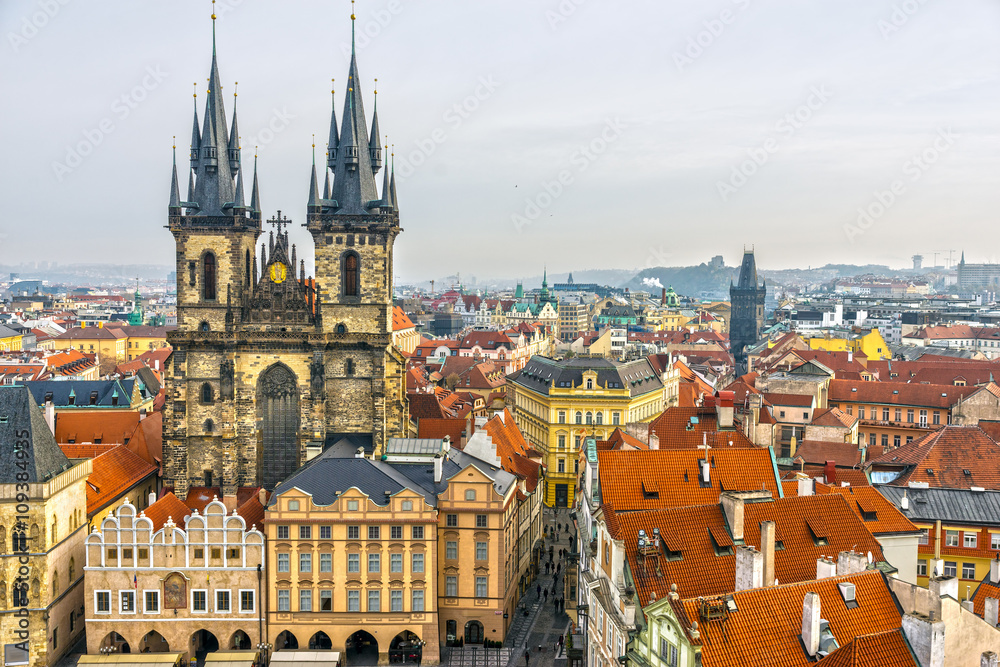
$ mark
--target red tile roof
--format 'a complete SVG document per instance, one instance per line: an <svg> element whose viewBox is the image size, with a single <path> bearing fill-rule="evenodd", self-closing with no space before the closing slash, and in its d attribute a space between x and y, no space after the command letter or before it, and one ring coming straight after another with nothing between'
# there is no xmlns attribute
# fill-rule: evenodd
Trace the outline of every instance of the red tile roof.
<svg viewBox="0 0 1000 667"><path fill-rule="evenodd" d="M902 470L901 475L889 483L896 486L904 486L911 482L926 482L932 487L967 489L974 486L1000 491L1000 445L979 428L974 426L946 426L937 431L930 433L919 439L903 445L869 461L866 465L869 470Z"/></svg>
<svg viewBox="0 0 1000 667"><path fill-rule="evenodd" d="M871 486L830 486L822 484L817 484L817 494L840 494L847 500L849 506L875 536L919 532L919 529L875 488Z"/></svg>
<svg viewBox="0 0 1000 667"><path fill-rule="evenodd" d="M628 434L620 428L616 428L608 437L606 441L597 441L597 445L598 449L612 450L629 449L635 449L648 450L649 446L642 441Z"/></svg>
<svg viewBox="0 0 1000 667"><path fill-rule="evenodd" d="M681 621L689 635L692 621L699 621L700 639L693 643L701 646L703 667L733 667L747 665L758 667L805 667L813 663L805 653L801 640L803 601L807 592L816 592L820 599L821 617L827 620L839 643L844 646L858 637L896 630L901 624L901 613L883 576L879 571L867 571L858 574L767 588L753 589L734 593L733 598L737 610L729 613L725 622L703 622L699 615L700 599L688 599L674 605L674 609L680 611ZM847 609L838 586L842 582L854 584L857 606Z"/></svg>
<svg viewBox="0 0 1000 667"><path fill-rule="evenodd" d="M247 529L255 527L259 530L263 530L263 526L265 513L265 506L261 504L258 494L255 493L237 507L237 514L244 519Z"/></svg>
<svg viewBox="0 0 1000 667"><path fill-rule="evenodd" d="M98 444L108 443L119 444L127 444L139 423L140 416L137 411L102 411L98 413L83 411L75 411L61 412L56 415L55 437L57 442L71 444L88 442Z"/></svg>
<svg viewBox="0 0 1000 667"><path fill-rule="evenodd" d="M173 523L183 528L185 526L184 519L193 512L191 509L171 492L167 492L159 499L144 510L143 514L153 521L153 530L157 531L165 524L168 518L172 519Z"/></svg>
<svg viewBox="0 0 1000 667"><path fill-rule="evenodd" d="M875 634L859 636L831 653L817 663L823 667L920 667L901 628Z"/></svg>
<svg viewBox="0 0 1000 667"><path fill-rule="evenodd" d="M650 432L656 435L661 449L679 449L702 447L706 434L709 447L729 447L731 441L733 447L754 447L753 443L740 431L735 429L719 431L716 407L670 407L650 423L649 428ZM693 418L697 418L697 423L693 423Z"/></svg>
<svg viewBox="0 0 1000 667"><path fill-rule="evenodd" d="M623 540L630 568L642 605L667 595L675 583L680 597L710 596L735 591L735 549L718 553L717 547L733 547L734 541L721 504L714 504L643 512L616 513L621 529L617 537ZM885 560L880 545L841 495L830 494L785 498L761 502L747 502L744 506L744 543L760 550L760 523L767 521L775 522L776 538L784 547L775 550L775 575L779 582L788 583L814 580L816 575L816 560L822 556L836 556L840 551L872 552L875 562ZM659 528L661 536L675 541L670 550L680 552L680 560L669 560L662 552L658 558L660 575L653 561L645 567L636 547L639 529L651 537L654 528ZM818 528L828 544L816 545L810 523L836 527L835 531Z"/></svg>
<svg viewBox="0 0 1000 667"><path fill-rule="evenodd" d="M210 487L199 486L195 487L190 487L184 503L192 509L203 513L206 506L215 499L222 498L221 488L217 487Z"/></svg>
<svg viewBox="0 0 1000 667"><path fill-rule="evenodd" d="M463 434L465 434L468 428L466 419L452 418L424 418L419 420L417 438L442 439L445 435L450 436L452 443L457 447L461 446Z"/></svg>
<svg viewBox="0 0 1000 667"><path fill-rule="evenodd" d="M826 409L820 409L813 412L812 425L819 426L847 428L852 428L858 420L857 416L849 415L836 407Z"/></svg>
<svg viewBox="0 0 1000 667"><path fill-rule="evenodd" d="M848 442L831 442L811 440L804 440L796 447L795 458L801 458L805 463L823 466L829 460L833 460L836 466L851 468L861 463L861 456L862 452L856 444Z"/></svg>
<svg viewBox="0 0 1000 667"><path fill-rule="evenodd" d="M858 382L850 380L835 380L830 381L828 400L830 404L841 403L859 403L941 408L949 408L961 398L965 398L979 390L979 387L967 386L917 384L909 384L894 382Z"/></svg>
<svg viewBox="0 0 1000 667"><path fill-rule="evenodd" d="M632 511L717 503L721 491L769 490L775 498L780 494L778 481L770 450L765 448L710 449L709 453L711 486L702 487L699 482L699 470L705 455L703 450L626 450L598 452L598 471L603 503L612 506L617 513ZM656 497L643 491L643 482L657 486Z"/></svg>
<svg viewBox="0 0 1000 667"><path fill-rule="evenodd" d="M525 486L528 492L533 492L538 483L542 463L528 459L531 449L517 425L509 410L504 409L502 416L498 414L488 421L484 428L497 448L497 454L501 462L501 467L525 480Z"/></svg>
<svg viewBox="0 0 1000 667"><path fill-rule="evenodd" d="M995 598L1000 599L1000 583L992 584L989 571L975 590L972 597L974 608L973 610L976 615L983 617L985 612L985 602L986 598Z"/></svg>
<svg viewBox="0 0 1000 667"><path fill-rule="evenodd" d="M59 444L60 448L67 457L73 459L92 459L105 453L119 446L119 444L87 444Z"/></svg>
<svg viewBox="0 0 1000 667"><path fill-rule="evenodd" d="M158 469L123 446L119 446L94 458L92 462L92 471L87 481L87 515L92 515L120 497L134 486L155 475Z"/></svg>
<svg viewBox="0 0 1000 667"><path fill-rule="evenodd" d="M397 331L414 328L415 326L402 308L394 305L392 313L392 327L393 331Z"/></svg>

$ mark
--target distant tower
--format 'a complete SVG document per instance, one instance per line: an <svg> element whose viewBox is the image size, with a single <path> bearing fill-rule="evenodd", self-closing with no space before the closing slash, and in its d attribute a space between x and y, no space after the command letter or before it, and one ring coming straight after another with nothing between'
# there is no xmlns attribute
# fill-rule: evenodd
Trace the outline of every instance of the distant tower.
<svg viewBox="0 0 1000 667"><path fill-rule="evenodd" d="M731 308L730 341L731 352L735 359L737 376L748 372L746 348L757 342L764 319L764 306L766 291L766 282L758 283L754 252L745 250L740 271L738 284L730 287Z"/></svg>
<svg viewBox="0 0 1000 667"><path fill-rule="evenodd" d="M922 265L923 255L912 255L913 266L913 270L917 271L922 269Z"/></svg>

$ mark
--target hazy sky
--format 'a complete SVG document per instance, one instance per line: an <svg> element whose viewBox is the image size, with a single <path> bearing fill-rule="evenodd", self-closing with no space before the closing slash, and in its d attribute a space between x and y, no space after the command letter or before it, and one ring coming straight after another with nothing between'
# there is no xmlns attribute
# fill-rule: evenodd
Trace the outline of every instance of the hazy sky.
<svg viewBox="0 0 1000 667"><path fill-rule="evenodd" d="M396 244L397 277L402 282L454 273L509 277L537 275L545 263L551 272L700 263L719 253L734 265L745 243L756 245L759 266L768 269L842 262L908 265L911 254L965 248L968 261L998 260L996 232L1000 194L1000 4L993 0L635 0L363 0L357 4L359 66L367 110L371 113L372 79L378 77L380 128L395 145L402 233ZM172 136L176 134L183 194L191 126L192 82L198 81L200 116L212 51L209 1L3 0L0 4L0 145L5 156L0 165L0 264L31 260L173 263L173 241L165 226ZM344 0L222 0L217 7L219 64L230 115L234 80L239 82L239 121L246 165L252 164L253 144L260 144L259 174L265 217L278 209L304 223L313 132L321 161L329 128L330 78L337 78L338 117L346 85L351 5ZM309 261L312 241L301 227L292 233Z"/></svg>

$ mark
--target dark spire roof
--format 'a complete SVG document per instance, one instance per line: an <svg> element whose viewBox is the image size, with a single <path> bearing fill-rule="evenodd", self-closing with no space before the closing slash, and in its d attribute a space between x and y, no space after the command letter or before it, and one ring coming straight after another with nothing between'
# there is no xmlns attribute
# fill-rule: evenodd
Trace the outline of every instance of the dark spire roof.
<svg viewBox="0 0 1000 667"><path fill-rule="evenodd" d="M234 91L234 102L233 113L228 145L228 156L230 163L230 168L233 173L238 173L240 164L238 152L239 150L239 139L236 104L237 99L237 95Z"/></svg>
<svg viewBox="0 0 1000 667"><path fill-rule="evenodd" d="M386 169L383 173L382 198L381 197L383 207L391 211L393 209L391 179L390 178L392 169Z"/></svg>
<svg viewBox="0 0 1000 667"><path fill-rule="evenodd" d="M325 179L323 193L323 200L329 200L331 195L330 176L330 172L328 167L324 167Z"/></svg>
<svg viewBox="0 0 1000 667"><path fill-rule="evenodd" d="M170 191L170 195L168 207L172 214L180 214L180 198L176 159L176 145L173 146L172 177Z"/></svg>
<svg viewBox="0 0 1000 667"><path fill-rule="evenodd" d="M376 173L382 166L382 159L377 111L377 87L374 91L373 119L369 142L369 151L372 164L373 173Z"/></svg>
<svg viewBox="0 0 1000 667"><path fill-rule="evenodd" d="M254 164L254 171L250 206L252 211L256 213L256 217L260 218L260 206L258 185L257 172L257 158L256 151L255 149Z"/></svg>
<svg viewBox="0 0 1000 667"><path fill-rule="evenodd" d="M332 85L331 90L331 100L332 104L330 130L328 143L327 166L331 169L335 167L336 159L340 142L335 107L335 90ZM329 198L329 193L326 197Z"/></svg>
<svg viewBox="0 0 1000 667"><path fill-rule="evenodd" d="M757 273L754 254L753 250L745 250L740 272L738 284L738 288L745 289L757 288L758 284Z"/></svg>
<svg viewBox="0 0 1000 667"><path fill-rule="evenodd" d="M199 160L201 139L197 110L197 92L196 94L197 83L194 83L195 91L193 95L194 102L193 123L190 153L191 169L197 168Z"/></svg>
<svg viewBox="0 0 1000 667"><path fill-rule="evenodd" d="M241 161L241 151L238 146L236 150L237 162L237 180L236 191L234 201L234 209L246 210L245 202L243 179L243 170L239 168Z"/></svg>
<svg viewBox="0 0 1000 667"><path fill-rule="evenodd" d="M189 179L187 195L187 201L189 202L193 200L195 192L195 184L194 169L189 169Z"/></svg>
<svg viewBox="0 0 1000 667"><path fill-rule="evenodd" d="M29 483L40 483L48 480L71 467L71 463L59 447L28 387L19 385L15 386L0 386L0 431L0 484ZM30 443L30 449L15 448L16 443L23 442L26 438Z"/></svg>
<svg viewBox="0 0 1000 667"><path fill-rule="evenodd" d="M320 206L320 199L318 187L315 158L315 144L312 145L313 156L311 172L311 176L307 206L310 207L315 207Z"/></svg>
<svg viewBox="0 0 1000 667"><path fill-rule="evenodd" d="M395 180L394 167L394 153L392 157L391 175L390 186L391 202L393 210L394 211L398 212L398 201L397 197Z"/></svg>

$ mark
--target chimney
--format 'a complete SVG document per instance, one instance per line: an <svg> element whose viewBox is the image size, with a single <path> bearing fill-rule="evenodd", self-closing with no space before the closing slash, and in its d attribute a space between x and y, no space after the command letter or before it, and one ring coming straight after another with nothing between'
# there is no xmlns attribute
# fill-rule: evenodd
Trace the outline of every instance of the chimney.
<svg viewBox="0 0 1000 667"><path fill-rule="evenodd" d="M967 599L961 602L961 607L970 613L974 612L974 603L971 599Z"/></svg>
<svg viewBox="0 0 1000 667"><path fill-rule="evenodd" d="M836 576L836 563L831 559L824 557L817 558L816 579L818 580L831 577Z"/></svg>
<svg viewBox="0 0 1000 667"><path fill-rule="evenodd" d="M154 363L154 370L159 371L160 369L160 360L155 358Z"/></svg>
<svg viewBox="0 0 1000 667"><path fill-rule="evenodd" d="M980 667L998 667L998 654L992 651L988 651L981 654Z"/></svg>
<svg viewBox="0 0 1000 667"><path fill-rule="evenodd" d="M700 470L701 482L706 485L710 484L711 480L710 475L710 463L708 459L706 453L706 458L699 461ZM742 521L742 515L741 517L741 523Z"/></svg>
<svg viewBox="0 0 1000 667"><path fill-rule="evenodd" d="M434 458L434 480L436 484L441 483L443 476L443 458L441 454L437 454Z"/></svg>
<svg viewBox="0 0 1000 667"><path fill-rule="evenodd" d="M904 511L909 510L909 502L906 491L904 488L904 493L901 499L900 504L900 509Z"/></svg>
<svg viewBox="0 0 1000 667"><path fill-rule="evenodd" d="M826 484L831 485L836 485L836 472L835 461L831 460L826 460L824 467L824 479Z"/></svg>
<svg viewBox="0 0 1000 667"><path fill-rule="evenodd" d="M146 410L145 408L141 408L139 411L139 420L141 421L145 419L147 415Z"/></svg>
<svg viewBox="0 0 1000 667"><path fill-rule="evenodd" d="M998 623L998 612L1000 612L1000 602L997 598L987 597L984 602L984 620L992 627L996 627Z"/></svg>
<svg viewBox="0 0 1000 667"><path fill-rule="evenodd" d="M148 495L148 501L147 506L152 505L156 502L157 498L156 497L156 493L151 491Z"/></svg>
<svg viewBox="0 0 1000 667"><path fill-rule="evenodd" d="M866 571L868 563L865 555L851 551L844 551L839 553L837 562L836 571L838 576L853 574Z"/></svg>
<svg viewBox="0 0 1000 667"><path fill-rule="evenodd" d="M267 490L263 487L258 488L258 499L259 503L263 506L267 506Z"/></svg>
<svg viewBox="0 0 1000 667"><path fill-rule="evenodd" d="M821 608L819 595L814 592L809 592L804 596L801 638L807 654L811 657L816 657L819 650L820 636L820 616Z"/></svg>
<svg viewBox="0 0 1000 667"><path fill-rule="evenodd" d="M761 550L763 558L763 578L764 586L770 586L774 585L775 579L775 558L776 524L772 521L765 521L760 523L760 538Z"/></svg>
<svg viewBox="0 0 1000 667"><path fill-rule="evenodd" d="M929 583L932 599L936 599L948 596L957 601L959 600L959 583L957 578L953 576L937 576L930 579Z"/></svg>
<svg viewBox="0 0 1000 667"><path fill-rule="evenodd" d="M442 442L442 451L446 454L450 452L451 446L451 440L450 435L444 435Z"/></svg>
<svg viewBox="0 0 1000 667"><path fill-rule="evenodd" d="M365 458L365 454L364 449L363 447L358 447L354 457L360 459Z"/></svg>
<svg viewBox="0 0 1000 667"><path fill-rule="evenodd" d="M55 418L54 405L50 397L45 402L45 421L53 435L55 435Z"/></svg>
<svg viewBox="0 0 1000 667"><path fill-rule="evenodd" d="M718 429L731 429L734 425L734 408L730 401L725 401L724 403L718 404L716 408L717 416Z"/></svg>
<svg viewBox="0 0 1000 667"><path fill-rule="evenodd" d="M654 432L650 432L648 443L649 448L655 450L659 450L659 438Z"/></svg>
<svg viewBox="0 0 1000 667"><path fill-rule="evenodd" d="M990 562L990 582L995 586L1000 584L1000 553Z"/></svg>
<svg viewBox="0 0 1000 667"><path fill-rule="evenodd" d="M921 667L944 667L944 648L945 624L942 620L917 614L907 614L902 617L902 628L909 644Z"/></svg>
<svg viewBox="0 0 1000 667"><path fill-rule="evenodd" d="M729 493L722 493L720 496L722 506L733 540L736 541L743 540L744 536L744 502L743 498L737 495ZM707 476L707 464L706 466L706 478Z"/></svg>
<svg viewBox="0 0 1000 667"><path fill-rule="evenodd" d="M849 363L853 363L853 350L848 350L848 361Z"/></svg>
<svg viewBox="0 0 1000 667"><path fill-rule="evenodd" d="M805 497L814 495L815 482L814 479L807 477L799 477L797 481L797 491L799 497Z"/></svg>
<svg viewBox="0 0 1000 667"><path fill-rule="evenodd" d="M749 590L762 587L764 580L764 555L752 547L742 545L737 548L735 570L735 591Z"/></svg>
<svg viewBox="0 0 1000 667"><path fill-rule="evenodd" d="M661 306L665 306L666 304L666 288L661 288L662 292L661 293Z"/></svg>

